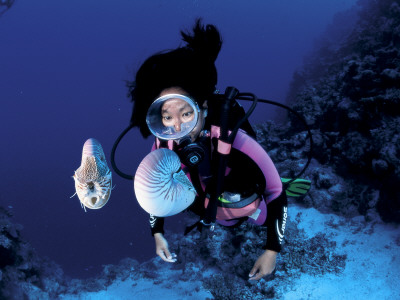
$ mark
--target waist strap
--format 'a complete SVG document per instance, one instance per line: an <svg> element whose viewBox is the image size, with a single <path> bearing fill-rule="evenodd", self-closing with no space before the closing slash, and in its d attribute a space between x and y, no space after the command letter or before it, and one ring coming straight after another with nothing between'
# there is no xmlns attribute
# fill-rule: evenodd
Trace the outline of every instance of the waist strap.
<svg viewBox="0 0 400 300"><path fill-rule="evenodd" d="M257 193L255 193L248 197L235 202L231 202L229 203L218 201L217 206L227 208L241 208L246 206L250 204L260 197ZM208 193L206 197L209 198L210 196Z"/></svg>

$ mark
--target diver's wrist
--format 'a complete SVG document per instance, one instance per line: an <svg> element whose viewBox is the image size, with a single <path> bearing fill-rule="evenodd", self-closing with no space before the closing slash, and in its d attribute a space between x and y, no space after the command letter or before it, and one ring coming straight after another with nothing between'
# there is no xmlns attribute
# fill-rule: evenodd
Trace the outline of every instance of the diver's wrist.
<svg viewBox="0 0 400 300"><path fill-rule="evenodd" d="M159 232L155 233L153 234L155 235L153 235L155 239L163 238L163 233Z"/></svg>

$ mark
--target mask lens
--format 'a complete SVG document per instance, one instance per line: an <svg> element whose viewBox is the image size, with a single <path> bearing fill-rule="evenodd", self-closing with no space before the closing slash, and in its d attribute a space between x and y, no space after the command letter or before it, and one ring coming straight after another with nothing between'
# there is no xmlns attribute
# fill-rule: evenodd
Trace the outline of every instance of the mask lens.
<svg viewBox="0 0 400 300"><path fill-rule="evenodd" d="M178 94L169 94L164 96L157 98L149 108L146 119L147 124L152 134L161 139L166 140L175 140L187 136L195 127L198 121L199 113L199 107L192 99L186 96Z"/></svg>

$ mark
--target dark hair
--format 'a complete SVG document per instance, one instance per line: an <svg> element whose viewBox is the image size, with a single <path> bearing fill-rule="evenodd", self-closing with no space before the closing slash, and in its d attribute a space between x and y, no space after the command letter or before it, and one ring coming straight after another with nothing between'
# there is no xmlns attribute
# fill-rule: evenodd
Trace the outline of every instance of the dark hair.
<svg viewBox="0 0 400 300"><path fill-rule="evenodd" d="M142 135L147 138L150 134L146 124L146 116L148 108L155 99L165 88L174 87L180 87L189 93L195 100L201 106L208 97L214 93L217 82L217 71L215 67L215 61L221 48L222 42L220 35L215 26L211 25L203 26L199 18L193 28L193 34L187 33L181 31L182 38L186 45L171 51L156 54L148 58L141 66L136 74L135 82L132 83L130 92L132 101L134 105L131 120L131 125L139 127Z"/></svg>

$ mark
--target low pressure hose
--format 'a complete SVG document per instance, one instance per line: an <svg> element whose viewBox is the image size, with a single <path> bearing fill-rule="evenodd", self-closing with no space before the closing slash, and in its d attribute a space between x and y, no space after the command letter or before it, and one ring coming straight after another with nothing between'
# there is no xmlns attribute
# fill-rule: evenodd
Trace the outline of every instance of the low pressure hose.
<svg viewBox="0 0 400 300"><path fill-rule="evenodd" d="M250 93L240 93L236 99L241 100L254 101L251 107L244 117L239 123L245 122L253 111L258 100L258 102L274 105L278 106L287 110L295 115L303 124L308 132L307 136L310 142L310 147L308 155L308 159L306 164L300 172L290 180L284 184L287 186L294 181L304 174L305 171L311 163L313 150L313 142L311 130L309 126L303 117L296 111L289 107L285 105L271 100L259 99L254 95ZM254 99L249 99L246 95L251 97ZM234 128L238 130L237 126Z"/></svg>
<svg viewBox="0 0 400 300"><path fill-rule="evenodd" d="M134 176L126 174L119 170L120 169L116 166L115 159L115 153L119 143L121 140L126 134L126 133L130 131L134 126L131 124L122 132L115 142L111 151L111 159L110 159L112 167L117 174L122 177L129 180L133 180L134 178Z"/></svg>

